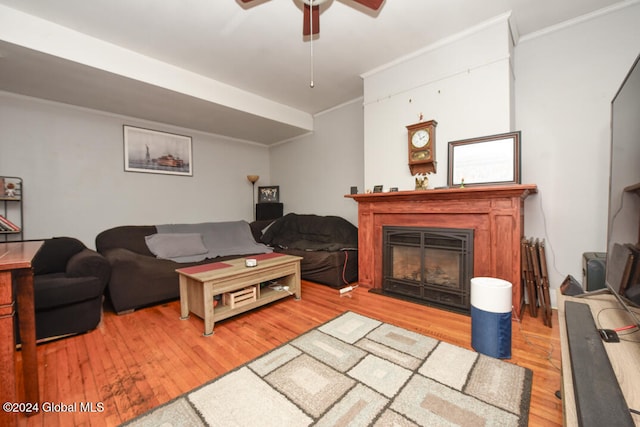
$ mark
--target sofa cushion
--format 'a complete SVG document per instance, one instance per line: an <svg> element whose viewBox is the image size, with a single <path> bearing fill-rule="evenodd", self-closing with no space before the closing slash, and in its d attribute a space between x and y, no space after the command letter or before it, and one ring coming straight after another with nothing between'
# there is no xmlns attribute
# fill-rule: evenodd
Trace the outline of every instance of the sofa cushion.
<svg viewBox="0 0 640 427"><path fill-rule="evenodd" d="M146 236L158 233L156 226L142 225L138 226L127 225L129 226L119 226L103 231L96 236L96 248L99 253L104 254L112 249L120 248L124 248L136 253L152 257L154 256L149 250L145 241Z"/></svg>
<svg viewBox="0 0 640 427"><path fill-rule="evenodd" d="M253 236L256 242L262 243L262 236L267 230L276 220L274 219L270 219L268 220L257 220L250 223L250 228Z"/></svg>
<svg viewBox="0 0 640 427"><path fill-rule="evenodd" d="M314 251L335 251L343 249L357 248L358 228L343 218L335 216L321 216L310 214L298 214L290 213L275 221L262 235L262 242L275 247Z"/></svg>
<svg viewBox="0 0 640 427"><path fill-rule="evenodd" d="M82 242L74 238L68 237L58 237L45 240L40 249L33 259L32 264L35 275L65 272L68 260L74 255L83 250L85 246Z"/></svg>
<svg viewBox="0 0 640 427"><path fill-rule="evenodd" d="M111 266L106 258L97 252L87 248L86 248L71 257L67 263L66 274L69 277L98 277L105 287L108 282L111 270Z"/></svg>
<svg viewBox="0 0 640 427"><path fill-rule="evenodd" d="M202 235L198 233L159 233L144 237L150 251L159 258L175 260L194 257L193 261L199 261L205 258L204 254L208 253L208 250L203 243ZM190 261L181 261L185 263Z"/></svg>
<svg viewBox="0 0 640 427"><path fill-rule="evenodd" d="M356 250L332 251L314 251L290 249L276 249L276 252L302 257L301 264L301 275L303 279L337 288L340 288L349 284L357 281L358 275L358 254Z"/></svg>
<svg viewBox="0 0 640 427"><path fill-rule="evenodd" d="M62 273L54 273L34 277L34 302L36 311L43 309L53 308L76 303L96 298L102 298L104 285L98 277L75 277L71 278Z"/></svg>

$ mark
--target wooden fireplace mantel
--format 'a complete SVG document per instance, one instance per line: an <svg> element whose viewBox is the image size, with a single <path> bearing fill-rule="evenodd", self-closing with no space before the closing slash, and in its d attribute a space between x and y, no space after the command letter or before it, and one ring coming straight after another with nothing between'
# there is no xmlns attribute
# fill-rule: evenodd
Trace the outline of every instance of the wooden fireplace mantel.
<svg viewBox="0 0 640 427"><path fill-rule="evenodd" d="M521 278L521 240L524 235L524 201L529 195L537 192L536 184L481 186L473 187L345 195L358 203L359 255L359 285L380 290L382 286L382 226L399 226L461 228L474 230L474 266L473 277L486 276L504 279L512 283L514 314L519 318L523 302Z"/></svg>

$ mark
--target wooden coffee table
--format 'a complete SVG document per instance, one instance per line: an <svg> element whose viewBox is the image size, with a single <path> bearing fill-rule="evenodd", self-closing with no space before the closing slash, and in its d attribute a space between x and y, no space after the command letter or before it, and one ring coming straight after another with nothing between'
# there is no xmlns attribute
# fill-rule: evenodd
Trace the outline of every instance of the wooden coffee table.
<svg viewBox="0 0 640 427"><path fill-rule="evenodd" d="M204 320L204 336L212 336L215 322L292 295L297 299L301 298L300 257L276 253L270 253L248 257L178 269L180 288L181 319L188 319L190 311ZM214 309L214 296L223 294L227 304L219 303ZM244 264L247 258L256 259L258 264L254 267L248 267ZM259 284L277 280L277 285L261 286ZM287 288L282 290L274 290L276 286Z"/></svg>

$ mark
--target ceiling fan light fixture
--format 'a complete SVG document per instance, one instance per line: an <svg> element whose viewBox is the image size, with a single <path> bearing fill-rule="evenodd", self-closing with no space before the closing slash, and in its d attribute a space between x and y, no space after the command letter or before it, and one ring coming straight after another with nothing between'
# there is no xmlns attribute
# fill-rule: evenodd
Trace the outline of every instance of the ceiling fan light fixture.
<svg viewBox="0 0 640 427"><path fill-rule="evenodd" d="M313 40L315 35L319 34L319 26L320 6L329 0L300 0L303 4L303 37L308 37L310 48L310 66L311 70L310 87L313 88L315 87L313 72ZM373 10L378 10L385 0L353 0L353 1ZM248 3L255 0L240 0L244 3Z"/></svg>

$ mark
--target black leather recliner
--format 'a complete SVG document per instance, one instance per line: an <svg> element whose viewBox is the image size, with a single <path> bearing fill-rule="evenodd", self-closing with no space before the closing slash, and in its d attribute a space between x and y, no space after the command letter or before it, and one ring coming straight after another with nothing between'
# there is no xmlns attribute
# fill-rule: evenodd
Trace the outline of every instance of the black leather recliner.
<svg viewBox="0 0 640 427"><path fill-rule="evenodd" d="M109 263L102 255L88 248L77 239L68 237L60 237L45 240L41 248L32 261L34 273L34 292L36 339L40 340L87 332L97 327L101 320L104 291L109 279L111 269ZM15 332L19 343L19 331Z"/></svg>

